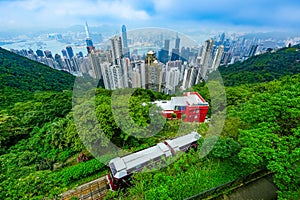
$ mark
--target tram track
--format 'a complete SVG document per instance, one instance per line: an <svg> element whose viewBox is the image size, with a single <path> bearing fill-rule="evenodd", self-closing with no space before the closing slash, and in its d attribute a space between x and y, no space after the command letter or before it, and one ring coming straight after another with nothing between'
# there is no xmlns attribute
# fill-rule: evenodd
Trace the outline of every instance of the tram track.
<svg viewBox="0 0 300 200"><path fill-rule="evenodd" d="M60 195L59 199L64 200L70 200L73 198L71 197L76 197L80 199L81 200L100 200L104 199L104 197L108 189L107 190L107 185L108 183L105 175L103 177L77 187L76 189L70 190Z"/></svg>

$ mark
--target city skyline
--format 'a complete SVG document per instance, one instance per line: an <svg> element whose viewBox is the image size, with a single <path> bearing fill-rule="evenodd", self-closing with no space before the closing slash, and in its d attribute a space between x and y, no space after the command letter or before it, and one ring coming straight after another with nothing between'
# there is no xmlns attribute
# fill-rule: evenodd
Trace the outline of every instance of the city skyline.
<svg viewBox="0 0 300 200"><path fill-rule="evenodd" d="M0 2L0 32L18 31L32 29L37 31L47 28L61 28L81 24L87 21L91 24L96 26L103 25L114 26L118 27L123 24L125 24L132 28L157 26L159 27L176 28L180 31L188 31L192 29L199 30L213 30L217 29L223 31L286 31L295 32L299 31L299 27L300 17L297 13L300 8L300 2L295 0L287 1L281 1L277 0L272 2L265 0L262 1L256 0L249 2L233 0L227 1L219 0L211 2L201 2L194 0L190 0L186 2L175 0L167 0L163 1L153 0L149 1L127 0L118 0L109 1L101 0L73 1L71 2L66 0L45 2L46 1L28 0L21 1L19 0L9 1L5 0Z"/></svg>
<svg viewBox="0 0 300 200"><path fill-rule="evenodd" d="M61 52L62 56L56 53L54 54L49 50L42 51L40 48L35 52L31 49L28 50L24 49L20 50L12 49L11 51L28 58L45 64L55 69L66 71L76 76L81 76L84 74L96 79L103 80L103 88L113 90L117 88L142 88L169 94L174 94L179 87L184 90L204 80L207 80L209 74L217 70L220 65L225 65L227 66L236 62L242 62L253 56L269 52L275 52L281 47L292 44L287 41L273 42L255 38L249 38L242 36L230 38L232 37L223 33L206 40L202 45L198 45L197 42L182 34L174 31L159 29L142 29L131 32L127 38L126 25L122 25L122 33L114 35L109 41L107 48L103 49L94 47L89 31L88 24L85 24L86 48L86 57L83 52L75 53L71 45L66 46ZM56 34L55 38L64 38Z"/></svg>

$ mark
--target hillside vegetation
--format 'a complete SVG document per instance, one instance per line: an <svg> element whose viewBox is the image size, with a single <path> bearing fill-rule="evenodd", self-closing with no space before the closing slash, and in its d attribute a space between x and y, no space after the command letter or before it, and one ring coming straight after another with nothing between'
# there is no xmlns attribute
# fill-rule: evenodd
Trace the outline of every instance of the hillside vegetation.
<svg viewBox="0 0 300 200"><path fill-rule="evenodd" d="M169 99L169 96L147 90L137 89L129 99L129 108L126 97L130 89L110 91L101 88L83 91L81 96L75 99L76 105L72 108L73 87L74 77L64 72L60 72L0 49L1 86L0 127L0 199L41 199L45 197L53 198L62 192L107 173L107 169L103 163L106 158L99 157L100 163L86 148L96 150L102 146L107 146L107 142L99 139L104 136L118 146L129 151L136 151L154 145L160 141L177 135L179 130L185 130L178 134L184 134L195 129L210 142L216 138L207 136L208 124L183 123L179 120L165 120L156 115L157 126L164 124L162 129L152 137L133 137L140 131L127 122L131 118L136 125L143 128L145 134L150 134L153 130L146 130L151 122L149 110L155 108L152 104L143 104L159 99ZM298 59L300 52L294 47L251 58L244 63L236 64L220 70L226 85L227 111L225 124L218 142L208 156L199 159L199 152L192 152L182 155L178 160L162 170L151 173L141 173L134 176L134 186L127 190L116 193L109 193L107 198L135 199L182 199L219 185L256 170L265 167L274 173L275 182L278 187L278 199L299 199L300 170L300 129L300 80ZM195 86L193 90L198 92L207 100L211 102L207 85L203 83ZM269 67L262 65L251 71L255 63L275 62L275 58L280 61L280 67ZM270 69L273 75L271 79L257 78L258 74L263 77ZM78 155L84 153L89 160L84 162L77 161ZM78 123L86 125L79 138ZM90 139L90 146L84 146L81 137ZM236 73L243 77L234 82ZM92 126L94 121L100 122L101 126ZM112 103L113 94L120 95ZM93 110L97 118L90 114ZM17 79L16 84L9 81ZM130 118L124 114L128 111ZM74 112L77 116L75 122ZM288 74L291 70L293 75ZM246 74L244 69L248 69Z"/></svg>
<svg viewBox="0 0 300 200"><path fill-rule="evenodd" d="M229 101L232 105L227 107L228 110L224 127L220 138L208 156L204 158L200 158L198 153L191 152L183 156L176 162L165 169L150 174L148 173L136 174L134 177L135 186L122 193L124 199L155 199L160 196L163 199L184 199L188 197L221 185L229 181L258 169L266 168L274 173L274 179L275 183L278 187L278 195L279 199L299 199L300 195L299 185L300 183L300 123L300 73L291 77L289 76L266 83L262 83L251 85L244 87L244 85L226 88ZM196 86L194 89L201 92L206 90L206 87ZM214 136L205 138L208 140L214 140ZM110 197L115 197L116 193L112 193ZM243 97L246 99L238 99L238 97Z"/></svg>
<svg viewBox="0 0 300 200"><path fill-rule="evenodd" d="M60 92L64 90L72 90L74 82L75 77L68 73L63 71L58 71L42 64L32 61L26 58L10 52L5 50L0 47L0 109L6 108L8 106L13 106L17 102L22 102L30 99L34 96L34 92L41 91L53 91Z"/></svg>
<svg viewBox="0 0 300 200"><path fill-rule="evenodd" d="M225 86L235 86L243 84L250 84L264 82L268 82L289 75L300 73L300 54L299 50L300 45L296 45L291 48L284 48L272 53L270 52L255 56L241 63L236 63L232 65L219 67L219 71L221 74L224 81Z"/></svg>

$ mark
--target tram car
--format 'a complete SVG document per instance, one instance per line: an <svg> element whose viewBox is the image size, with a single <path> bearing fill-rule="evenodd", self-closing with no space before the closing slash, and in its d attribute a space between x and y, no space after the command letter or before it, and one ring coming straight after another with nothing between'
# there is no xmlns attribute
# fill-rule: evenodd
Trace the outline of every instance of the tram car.
<svg viewBox="0 0 300 200"><path fill-rule="evenodd" d="M140 151L127 155L123 157L117 157L113 159L109 162L110 173L106 176L109 184L110 189L113 191L130 186L130 178L133 173L142 171L144 167L150 169L156 166L160 163L165 159L175 156L178 152L185 152L192 148L197 148L198 144L197 142L201 136L196 132L191 132L189 134L165 141L156 145Z"/></svg>

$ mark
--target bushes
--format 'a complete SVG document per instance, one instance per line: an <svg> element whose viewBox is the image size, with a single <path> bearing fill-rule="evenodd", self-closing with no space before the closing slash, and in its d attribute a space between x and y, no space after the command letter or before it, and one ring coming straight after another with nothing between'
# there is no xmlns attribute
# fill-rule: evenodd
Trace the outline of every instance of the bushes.
<svg viewBox="0 0 300 200"><path fill-rule="evenodd" d="M241 148L239 143L235 141L231 138L219 138L219 139L215 145L211 153L211 155L213 158L217 158L224 159L229 158L232 156L237 155L240 149Z"/></svg>
<svg viewBox="0 0 300 200"><path fill-rule="evenodd" d="M134 179L133 186L126 192L120 195L124 199L155 199L159 198L164 199L184 199L199 193L233 180L239 177L247 174L251 172L253 168L246 167L239 164L232 164L232 162L228 160L221 161L217 159L214 160L206 158L199 160L197 151L196 153L192 152L185 154L176 162L164 169L151 173L136 173L133 178Z"/></svg>
<svg viewBox="0 0 300 200"><path fill-rule="evenodd" d="M23 174L19 174L19 177L9 177L8 173L6 177L1 173L0 180L0 199L41 199L46 196L53 197L65 191L70 185L79 180L97 173L97 172L105 170L105 165L104 165L95 159L85 162L69 167L62 169L64 170L54 172L47 170L36 171L33 169L29 169L28 173L24 175L24 171L29 167L24 167L20 169ZM15 172L11 174L16 174Z"/></svg>
<svg viewBox="0 0 300 200"><path fill-rule="evenodd" d="M106 166L95 159L85 162L82 162L76 165L66 168L61 171L55 173L55 179L65 186L67 186L74 182L78 180L92 175L100 171L106 170L105 169Z"/></svg>

